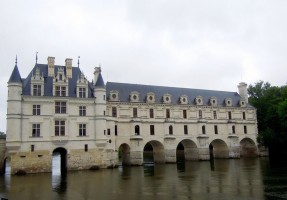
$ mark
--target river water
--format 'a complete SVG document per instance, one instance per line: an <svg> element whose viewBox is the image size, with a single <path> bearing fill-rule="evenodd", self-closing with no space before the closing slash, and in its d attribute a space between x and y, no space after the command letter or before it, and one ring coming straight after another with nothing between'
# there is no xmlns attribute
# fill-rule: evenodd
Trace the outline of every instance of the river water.
<svg viewBox="0 0 287 200"><path fill-rule="evenodd" d="M60 171L53 170L53 173L30 174L23 176L10 176L9 171L4 175L0 177L0 197L18 200L33 200L37 199L46 200L73 200L102 199L106 200L115 199L137 200L186 199L226 199L230 200L243 199L287 199L287 171L286 167L271 167L267 158L243 158L239 159L221 159L210 161L197 161L183 162L176 164L148 164L138 167L121 167L114 169L103 169L96 171L82 171L68 172L66 176L61 176Z"/></svg>

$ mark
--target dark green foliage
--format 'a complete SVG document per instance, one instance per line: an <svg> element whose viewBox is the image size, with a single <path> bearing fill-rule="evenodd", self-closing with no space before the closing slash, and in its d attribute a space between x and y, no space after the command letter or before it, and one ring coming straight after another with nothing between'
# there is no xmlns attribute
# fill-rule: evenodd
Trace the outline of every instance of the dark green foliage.
<svg viewBox="0 0 287 200"><path fill-rule="evenodd" d="M271 86L271 84L267 82L259 81L253 85L249 85L248 89L249 99L250 104L257 108L258 132L259 132L257 140L258 140L259 144L269 147L270 155L276 155L280 154L280 156L287 155L287 86L278 87L276 86Z"/></svg>

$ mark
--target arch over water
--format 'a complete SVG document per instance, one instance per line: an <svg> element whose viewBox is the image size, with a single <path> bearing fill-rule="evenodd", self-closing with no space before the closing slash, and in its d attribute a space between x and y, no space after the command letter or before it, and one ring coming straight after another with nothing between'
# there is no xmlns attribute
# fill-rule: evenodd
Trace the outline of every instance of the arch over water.
<svg viewBox="0 0 287 200"><path fill-rule="evenodd" d="M145 162L147 154L147 153L152 155L149 156L152 156L152 159L150 159L151 162L158 163L165 163L165 153L163 144L161 142L154 140L147 142L145 146L144 147L143 152L144 162Z"/></svg>
<svg viewBox="0 0 287 200"><path fill-rule="evenodd" d="M131 165L130 152L130 146L128 144L124 143L120 145L118 149L119 162L124 166L127 166Z"/></svg>
<svg viewBox="0 0 287 200"><path fill-rule="evenodd" d="M210 152L211 157L216 158L229 158L229 150L227 145L223 140L219 139L216 139L212 141L209 146Z"/></svg>
<svg viewBox="0 0 287 200"><path fill-rule="evenodd" d="M65 148L61 147L54 149L53 154L52 152L53 160L53 165L52 167L54 171L54 167L57 168L57 167L61 168L60 169L61 174L65 174L67 171L67 150ZM57 159L57 157L60 157L59 164L58 162ZM58 164L60 165L58 167L58 165Z"/></svg>
<svg viewBox="0 0 287 200"><path fill-rule="evenodd" d="M257 157L258 155L258 150L256 145L254 141L250 138L245 138L240 141L240 156L243 157Z"/></svg>
<svg viewBox="0 0 287 200"><path fill-rule="evenodd" d="M183 155L184 159L185 160L198 160L199 158L198 153L198 149L196 143L189 139L183 139L177 146L177 160L180 160L182 157Z"/></svg>

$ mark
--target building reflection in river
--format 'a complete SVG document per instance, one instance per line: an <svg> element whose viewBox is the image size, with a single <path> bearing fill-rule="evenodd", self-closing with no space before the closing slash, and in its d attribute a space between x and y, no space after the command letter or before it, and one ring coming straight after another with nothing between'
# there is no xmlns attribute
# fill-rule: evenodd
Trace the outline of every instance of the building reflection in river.
<svg viewBox="0 0 287 200"><path fill-rule="evenodd" d="M263 199L266 197L264 181L264 174L268 167L267 160L253 158L251 159L230 159L214 160L214 165L209 162L184 162L176 164L150 164L139 167L120 167L117 169L93 171L84 171L70 172L65 176L47 173L41 174L30 174L21 177L15 176L11 176L11 181L9 195L9 199L75 199L79 200L84 199L179 199L229 199L234 196L237 199ZM286 180L287 174L285 169L285 178Z"/></svg>

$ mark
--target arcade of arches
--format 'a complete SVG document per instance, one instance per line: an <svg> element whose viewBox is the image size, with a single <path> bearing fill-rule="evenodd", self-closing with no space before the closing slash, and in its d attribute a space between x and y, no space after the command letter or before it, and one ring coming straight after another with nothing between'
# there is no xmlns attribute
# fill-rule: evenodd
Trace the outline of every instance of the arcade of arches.
<svg viewBox="0 0 287 200"><path fill-rule="evenodd" d="M198 143L190 139L184 139L177 141L175 146L170 144L176 142L174 141L170 142L165 140L164 142L153 140L146 142L141 141L142 145L141 146L139 142L135 145L133 141L121 144L118 149L119 155L119 165L140 165L151 162L156 163L172 163L181 160L191 161L192 160L199 160L222 159L230 158L251 157L258 157L258 149L255 142L250 138L245 138L238 142L238 138L231 138L227 141L220 139L215 139L208 143L202 148L204 142L206 142L206 137ZM239 146L234 142L235 140Z"/></svg>

